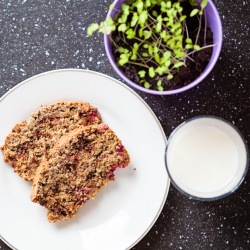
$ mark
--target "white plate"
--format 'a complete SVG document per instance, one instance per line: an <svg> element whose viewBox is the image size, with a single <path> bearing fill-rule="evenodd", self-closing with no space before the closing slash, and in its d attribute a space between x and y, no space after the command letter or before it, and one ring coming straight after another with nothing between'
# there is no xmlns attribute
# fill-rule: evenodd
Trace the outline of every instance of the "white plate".
<svg viewBox="0 0 250 250"><path fill-rule="evenodd" d="M158 120L150 108L138 95L125 85L118 81L104 75L90 71L69 69L47 72L31 78L21 83L11 90L0 99L0 145L3 145L5 138L15 124L28 118L30 114L42 105L50 104L59 100L74 100L90 102L94 106L98 107L104 121L113 129L123 142L131 156L131 163L129 167L115 171L116 181L109 184L98 193L95 200L89 201L80 211L76 217L68 221L52 224L48 223L46 219L46 210L41 206L30 201L31 184L26 182L17 176L9 165L4 163L2 154L0 153L0 238L13 248L26 250L85 249L90 250L94 249L111 250L128 249L135 245L148 231L152 226L161 212L166 199L170 183L164 164L164 153L166 142L165 134Z"/></svg>

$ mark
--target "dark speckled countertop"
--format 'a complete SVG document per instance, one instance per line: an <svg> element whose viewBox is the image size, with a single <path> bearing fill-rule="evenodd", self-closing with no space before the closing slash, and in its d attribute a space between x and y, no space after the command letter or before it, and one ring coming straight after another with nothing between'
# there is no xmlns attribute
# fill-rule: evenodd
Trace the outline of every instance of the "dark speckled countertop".
<svg viewBox="0 0 250 250"><path fill-rule="evenodd" d="M0 92L1 96L18 83L30 77L45 71L64 68L84 68L104 73L115 78L120 79L111 67L105 54L102 35L86 38L86 28L90 23L103 20L107 12L108 6L113 0L0 0ZM215 3L220 13L224 29L224 43L220 58L212 73L198 86L182 94L162 97L149 95L136 91L151 107L159 119L165 131L167 137L175 127L187 119L197 115L207 114L220 116L230 121L240 129L250 148L250 30L250 0L217 0ZM133 249L138 250L150 249L154 250L171 249L250 249L250 174L236 192L230 196L221 200L212 202L203 202L193 201L180 194L171 186L166 203L158 220L149 232ZM10 249L0 240L0 250Z"/></svg>

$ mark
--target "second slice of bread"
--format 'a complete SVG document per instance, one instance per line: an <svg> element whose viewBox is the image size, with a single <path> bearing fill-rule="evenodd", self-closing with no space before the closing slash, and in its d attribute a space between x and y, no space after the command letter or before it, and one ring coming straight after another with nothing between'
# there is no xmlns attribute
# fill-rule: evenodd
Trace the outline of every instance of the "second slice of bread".
<svg viewBox="0 0 250 250"><path fill-rule="evenodd" d="M129 164L130 160L128 153L120 140L110 128L103 123L98 125L83 126L74 130L67 135L63 136L55 145L50 159L41 166L37 172L33 182L31 198L33 202L36 202L48 209L47 219L51 222L66 220L75 216L79 209L87 201L94 198L98 191L109 182L114 181L114 170L117 168L123 168Z"/></svg>

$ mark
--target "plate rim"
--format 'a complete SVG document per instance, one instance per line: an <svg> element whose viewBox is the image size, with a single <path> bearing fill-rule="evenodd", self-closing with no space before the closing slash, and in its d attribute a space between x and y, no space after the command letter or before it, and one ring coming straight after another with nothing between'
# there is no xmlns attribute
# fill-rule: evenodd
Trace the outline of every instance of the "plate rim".
<svg viewBox="0 0 250 250"><path fill-rule="evenodd" d="M153 111L150 107L142 98L139 94L138 94L132 89L122 82L112 77L102 73L98 72L92 70L84 69L64 68L66 69L60 69L52 70L40 73L30 77L22 81L7 91L4 95L0 97L0 106L2 102L2 101L9 96L9 95L20 87L28 83L34 79L47 75L56 73L65 72L79 72L97 75L103 77L104 77L118 84L130 92L140 101L141 101L151 114L160 129L162 135L166 145L167 141L167 138L165 133L159 121L159 120ZM142 240L150 230L156 222L160 215L166 202L169 191L170 185L170 179L168 175L168 178L164 196L160 206L156 214L148 227L136 240L125 249L123 250L129 250ZM19 250L16 248L10 243L2 237L1 233L0 235L0 239L8 246L12 249L15 250Z"/></svg>

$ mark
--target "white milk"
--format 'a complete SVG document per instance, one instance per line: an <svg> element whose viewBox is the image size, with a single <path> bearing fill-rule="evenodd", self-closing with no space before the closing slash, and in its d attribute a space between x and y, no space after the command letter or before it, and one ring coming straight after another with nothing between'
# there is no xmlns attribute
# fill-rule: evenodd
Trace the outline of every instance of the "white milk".
<svg viewBox="0 0 250 250"><path fill-rule="evenodd" d="M234 190L240 183L245 172L247 161L246 147L239 133L229 124L219 119L212 117L201 117L190 121L176 129L170 139L166 154L167 160L167 165L170 175L177 186L192 196L203 198L214 198L222 195Z"/></svg>

